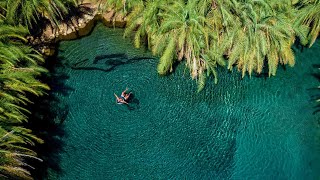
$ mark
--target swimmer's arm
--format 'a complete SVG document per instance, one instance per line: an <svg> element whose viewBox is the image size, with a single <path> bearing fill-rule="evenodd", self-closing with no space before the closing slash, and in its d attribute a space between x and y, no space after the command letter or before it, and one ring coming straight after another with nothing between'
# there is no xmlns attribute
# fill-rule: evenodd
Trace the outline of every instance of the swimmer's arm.
<svg viewBox="0 0 320 180"><path fill-rule="evenodd" d="M127 93L125 92L128 91L128 90L127 86L126 89L121 93L123 94Z"/></svg>
<svg viewBox="0 0 320 180"><path fill-rule="evenodd" d="M117 95L114 93L114 95L116 98L116 103L118 103L118 99L119 99Z"/></svg>

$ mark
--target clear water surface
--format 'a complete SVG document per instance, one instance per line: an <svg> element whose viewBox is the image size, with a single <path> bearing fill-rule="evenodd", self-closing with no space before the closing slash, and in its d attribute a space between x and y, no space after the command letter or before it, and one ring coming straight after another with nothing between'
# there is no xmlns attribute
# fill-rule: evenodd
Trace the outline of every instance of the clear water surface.
<svg viewBox="0 0 320 180"><path fill-rule="evenodd" d="M63 150L59 155L61 172L50 172L49 179L169 179L318 179L320 175L320 161L319 114L314 115L313 96L320 92L313 88L320 85L316 75L319 63L320 41L318 40L311 49L294 48L296 56L296 64L294 68L279 68L276 77L268 78L261 76L241 79L241 74L236 71L219 70L219 83L215 85L210 81L203 92L196 93L196 83L190 79L188 70L182 65L178 66L174 74L160 78L156 71L158 59L151 56L149 52L139 49L135 49L130 41L122 37L123 29L108 29L99 23L91 35L77 40L61 42L59 49L59 59L62 64L56 71L67 76L64 86L69 87L69 92L64 94L56 94L67 113L63 125L65 133L63 137ZM129 106L116 104L113 92L119 94L127 87L135 94Z"/></svg>

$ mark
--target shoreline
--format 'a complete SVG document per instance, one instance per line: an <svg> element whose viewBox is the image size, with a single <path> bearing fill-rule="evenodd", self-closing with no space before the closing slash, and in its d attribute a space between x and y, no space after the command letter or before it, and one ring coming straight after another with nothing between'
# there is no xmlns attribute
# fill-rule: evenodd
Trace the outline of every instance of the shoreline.
<svg viewBox="0 0 320 180"><path fill-rule="evenodd" d="M37 46L40 53L46 56L54 56L56 49L56 43L66 40L73 40L88 35L93 29L97 22L102 22L106 27L113 28L115 27L120 28L124 28L127 22L126 17L116 13L115 11L111 9L103 10L98 7L102 4L84 0L78 6L78 8L86 9L86 11L82 11L82 14L78 14L71 17L71 21L61 23L55 26L48 24L43 31L38 37L28 36L27 38L32 46Z"/></svg>

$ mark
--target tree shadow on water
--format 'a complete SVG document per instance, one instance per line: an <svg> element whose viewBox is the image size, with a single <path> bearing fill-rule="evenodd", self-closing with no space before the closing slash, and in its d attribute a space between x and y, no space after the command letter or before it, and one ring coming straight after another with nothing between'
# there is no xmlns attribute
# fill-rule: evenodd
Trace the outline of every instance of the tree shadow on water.
<svg viewBox="0 0 320 180"><path fill-rule="evenodd" d="M138 62L143 60L147 60L154 59L153 57L128 57L128 55L124 53L117 53L115 54L109 54L99 55L94 58L92 62L91 60L87 58L74 63L66 63L65 66L74 70L82 70L89 71L96 70L105 72L109 72L112 71L121 66L130 64ZM127 106L129 111L135 110L140 108L140 101L134 96L133 92L128 101L129 104Z"/></svg>
<svg viewBox="0 0 320 180"><path fill-rule="evenodd" d="M50 174L63 174L62 170L59 165L60 163L60 154L63 150L64 144L62 139L66 136L63 123L67 117L69 112L69 108L67 104L65 104L59 100L59 97L67 96L73 89L65 85L65 82L69 77L65 74L56 70L57 68L62 66L61 61L63 59L57 59L57 56L54 56L46 61L45 67L49 70L49 73L41 78L41 81L49 85L51 89L45 96L39 97L32 99L33 103L30 107L31 114L29 118L29 128L39 137L44 140L44 144L37 144L34 149L43 162L36 161L32 161L31 164L35 169L31 172L33 177L36 179L47 179Z"/></svg>
<svg viewBox="0 0 320 180"><path fill-rule="evenodd" d="M139 61L146 60L155 59L151 57L134 57L130 58L127 54L123 53L118 53L116 54L112 54L100 55L96 56L92 62L88 59L84 59L78 62L74 63L66 63L66 66L74 70L85 70L89 71L96 70L106 72L108 72L112 71L121 66L124 65L135 63Z"/></svg>

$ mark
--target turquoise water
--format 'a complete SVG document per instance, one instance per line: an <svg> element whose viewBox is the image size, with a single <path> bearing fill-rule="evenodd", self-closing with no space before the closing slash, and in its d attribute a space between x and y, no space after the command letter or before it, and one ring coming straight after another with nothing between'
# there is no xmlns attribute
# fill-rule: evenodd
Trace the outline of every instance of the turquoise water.
<svg viewBox="0 0 320 180"><path fill-rule="evenodd" d="M56 92L60 105L64 109L65 119L61 121L64 133L61 139L63 146L58 155L60 171L49 170L49 179L318 179L320 175L320 155L319 114L313 114L316 110L313 98L319 91L313 89L320 84L315 74L319 64L320 40L310 49L295 48L297 61L294 68L279 68L277 76L272 78L256 77L241 79L241 73L220 70L219 84L208 83L204 91L197 93L196 82L191 80L187 69L182 65L178 66L174 74L164 77L159 77L156 71L157 60L144 50L134 48L130 41L122 39L122 29L107 29L99 23L90 36L76 40L61 42L59 49L59 60L63 63L54 70L67 77L62 85L68 89L66 93ZM127 87L135 94L129 106L116 104L113 93L119 94ZM54 91L62 87L53 87Z"/></svg>

